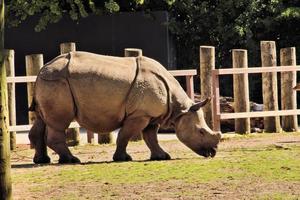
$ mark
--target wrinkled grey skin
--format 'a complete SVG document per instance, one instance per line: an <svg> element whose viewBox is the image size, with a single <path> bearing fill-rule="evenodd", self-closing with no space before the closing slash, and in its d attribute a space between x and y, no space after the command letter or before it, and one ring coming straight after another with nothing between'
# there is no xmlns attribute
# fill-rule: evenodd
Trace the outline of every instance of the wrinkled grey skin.
<svg viewBox="0 0 300 200"><path fill-rule="evenodd" d="M162 66L156 61L146 57L129 58L105 56L84 52L73 52L73 53L61 55L45 65L40 71L36 81L34 100L30 109L36 112L37 118L29 134L29 138L35 149L34 163L49 163L50 159L47 154L47 146L54 150L59 156L59 163L76 163L80 160L72 155L66 144L65 130L74 118L82 127L95 132L107 132L120 128L117 140L117 147L113 157L113 161L128 161L132 158L127 154L126 149L129 139L136 134L143 134L143 138L151 153L150 160L167 160L171 157L158 145L157 132L160 126L174 128L180 141L198 154L206 157L215 156L217 147L222 134L213 132L206 124L201 107L205 105L207 100L196 104L189 98L174 77Z"/></svg>

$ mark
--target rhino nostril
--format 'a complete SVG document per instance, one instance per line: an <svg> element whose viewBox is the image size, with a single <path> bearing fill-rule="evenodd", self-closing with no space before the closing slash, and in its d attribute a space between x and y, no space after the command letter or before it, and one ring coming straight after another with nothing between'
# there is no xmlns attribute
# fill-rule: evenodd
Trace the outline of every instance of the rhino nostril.
<svg viewBox="0 0 300 200"><path fill-rule="evenodd" d="M213 157L216 155L216 148L211 148L210 151L210 156Z"/></svg>
<svg viewBox="0 0 300 200"><path fill-rule="evenodd" d="M198 153L198 154L207 158L208 157L215 157L217 150L217 148L215 147L211 148L202 148L196 152Z"/></svg>

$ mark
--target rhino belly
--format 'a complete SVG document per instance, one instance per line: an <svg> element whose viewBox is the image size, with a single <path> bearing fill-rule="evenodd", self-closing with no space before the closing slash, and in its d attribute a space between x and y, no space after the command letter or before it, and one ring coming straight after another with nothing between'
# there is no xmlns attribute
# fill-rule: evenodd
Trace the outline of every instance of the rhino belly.
<svg viewBox="0 0 300 200"><path fill-rule="evenodd" d="M125 114L125 106L126 96L128 92L130 87L130 83L122 81L115 81L108 78L100 77L87 77L83 78L70 78L69 81L73 96L76 107L76 119L81 126L95 132L102 131L102 132L111 131L116 129L120 127L124 118Z"/></svg>

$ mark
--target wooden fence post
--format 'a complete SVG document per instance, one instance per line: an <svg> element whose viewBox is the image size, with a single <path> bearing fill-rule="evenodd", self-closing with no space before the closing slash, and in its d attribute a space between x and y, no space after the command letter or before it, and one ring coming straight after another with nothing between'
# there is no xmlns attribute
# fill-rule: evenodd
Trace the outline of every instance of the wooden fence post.
<svg viewBox="0 0 300 200"><path fill-rule="evenodd" d="M215 69L215 47L211 46L200 46L200 76L201 96L204 97L212 97L211 86L212 88L212 70ZM211 102L209 102L206 106L202 108L203 110L206 122L211 129L213 127L212 123L212 109Z"/></svg>
<svg viewBox="0 0 300 200"><path fill-rule="evenodd" d="M249 91L248 74L234 74L233 77L234 99L234 108L235 112L250 112L249 93ZM248 68L248 65L247 50L239 49L233 49L232 52L232 58L233 68ZM250 125L250 118L241 118L239 119L235 119L235 132L237 133L244 134L249 133L251 132Z"/></svg>
<svg viewBox="0 0 300 200"><path fill-rule="evenodd" d="M270 72L268 73L264 73L262 74L263 90L263 97L264 111L278 111L278 102L277 81L277 73L275 72ZM261 41L260 45L261 47L261 55L262 67L272 67L277 66L276 55L276 46L274 41ZM264 131L267 132L272 133L276 132L276 133L280 132L280 118L281 117L278 116L274 117L265 117L264 120Z"/></svg>
<svg viewBox="0 0 300 200"><path fill-rule="evenodd" d="M3 53L4 47L4 16L5 12L4 9L5 5L5 1L1 0L0 3L0 65L1 63L0 70L0 107L1 105L0 114L0 199L8 200L12 199L12 194L11 169L10 155L9 138L9 133L8 129L9 123L8 117L7 96L6 70L4 64L4 51Z"/></svg>
<svg viewBox="0 0 300 200"><path fill-rule="evenodd" d="M7 87L8 91L8 105L9 117L9 121L10 125L16 125L16 114L15 95L15 83L9 83ZM10 49L6 49L4 52L5 60L4 59L6 70L6 76L9 77L13 77L15 76L14 59L14 50ZM10 132L10 149L14 151L15 149L16 151L16 132L14 131L12 132Z"/></svg>
<svg viewBox="0 0 300 200"><path fill-rule="evenodd" d="M137 57L142 56L142 51L141 49L131 48L125 48L124 51L124 56L127 57ZM132 137L130 140L133 141L137 141L142 140L142 133L141 133L137 135Z"/></svg>
<svg viewBox="0 0 300 200"><path fill-rule="evenodd" d="M38 75L40 69L44 64L43 58L43 54L34 54L30 55L26 55L25 59L26 67L26 75L29 76L34 76ZM34 83L27 83L28 107L29 108L32 102L33 97L34 93ZM28 112L28 116L29 124L33 124L34 120L35 122L36 117L34 112Z"/></svg>
<svg viewBox="0 0 300 200"><path fill-rule="evenodd" d="M87 133L87 142L91 144L94 144L95 140L94 142L94 132L87 130L86 129Z"/></svg>
<svg viewBox="0 0 300 200"><path fill-rule="evenodd" d="M97 133L98 135L98 144L107 144L112 143L112 133L110 132L106 133Z"/></svg>
<svg viewBox="0 0 300 200"><path fill-rule="evenodd" d="M141 49L133 48L125 48L124 51L124 56L127 57L135 57L142 56L142 51Z"/></svg>
<svg viewBox="0 0 300 200"><path fill-rule="evenodd" d="M66 131L66 139L68 146L74 146L79 145L80 141L80 129L78 128L68 128ZM76 44L72 42L68 43L61 43L60 46L60 53L63 54L71 52L76 51Z"/></svg>
<svg viewBox="0 0 300 200"><path fill-rule="evenodd" d="M292 89L296 84L296 72L282 72L281 75L281 109L284 110L293 109L297 109L297 106L296 91ZM280 58L281 66L296 66L296 49L295 47L292 47L288 48L284 48L280 50ZM282 116L282 127L283 131L290 132L298 131L298 126L297 115L292 115L294 116Z"/></svg>
<svg viewBox="0 0 300 200"><path fill-rule="evenodd" d="M71 52L76 51L76 44L74 42L70 42L68 43L61 43L60 46L60 54L63 54Z"/></svg>

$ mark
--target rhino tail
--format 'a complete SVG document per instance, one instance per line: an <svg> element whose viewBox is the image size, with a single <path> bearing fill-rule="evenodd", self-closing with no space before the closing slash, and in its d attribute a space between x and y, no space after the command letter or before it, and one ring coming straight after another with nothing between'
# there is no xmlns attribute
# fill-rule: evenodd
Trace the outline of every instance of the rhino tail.
<svg viewBox="0 0 300 200"><path fill-rule="evenodd" d="M36 102L34 97L29 108L28 107L28 111L33 112L37 111L36 110L37 103Z"/></svg>

